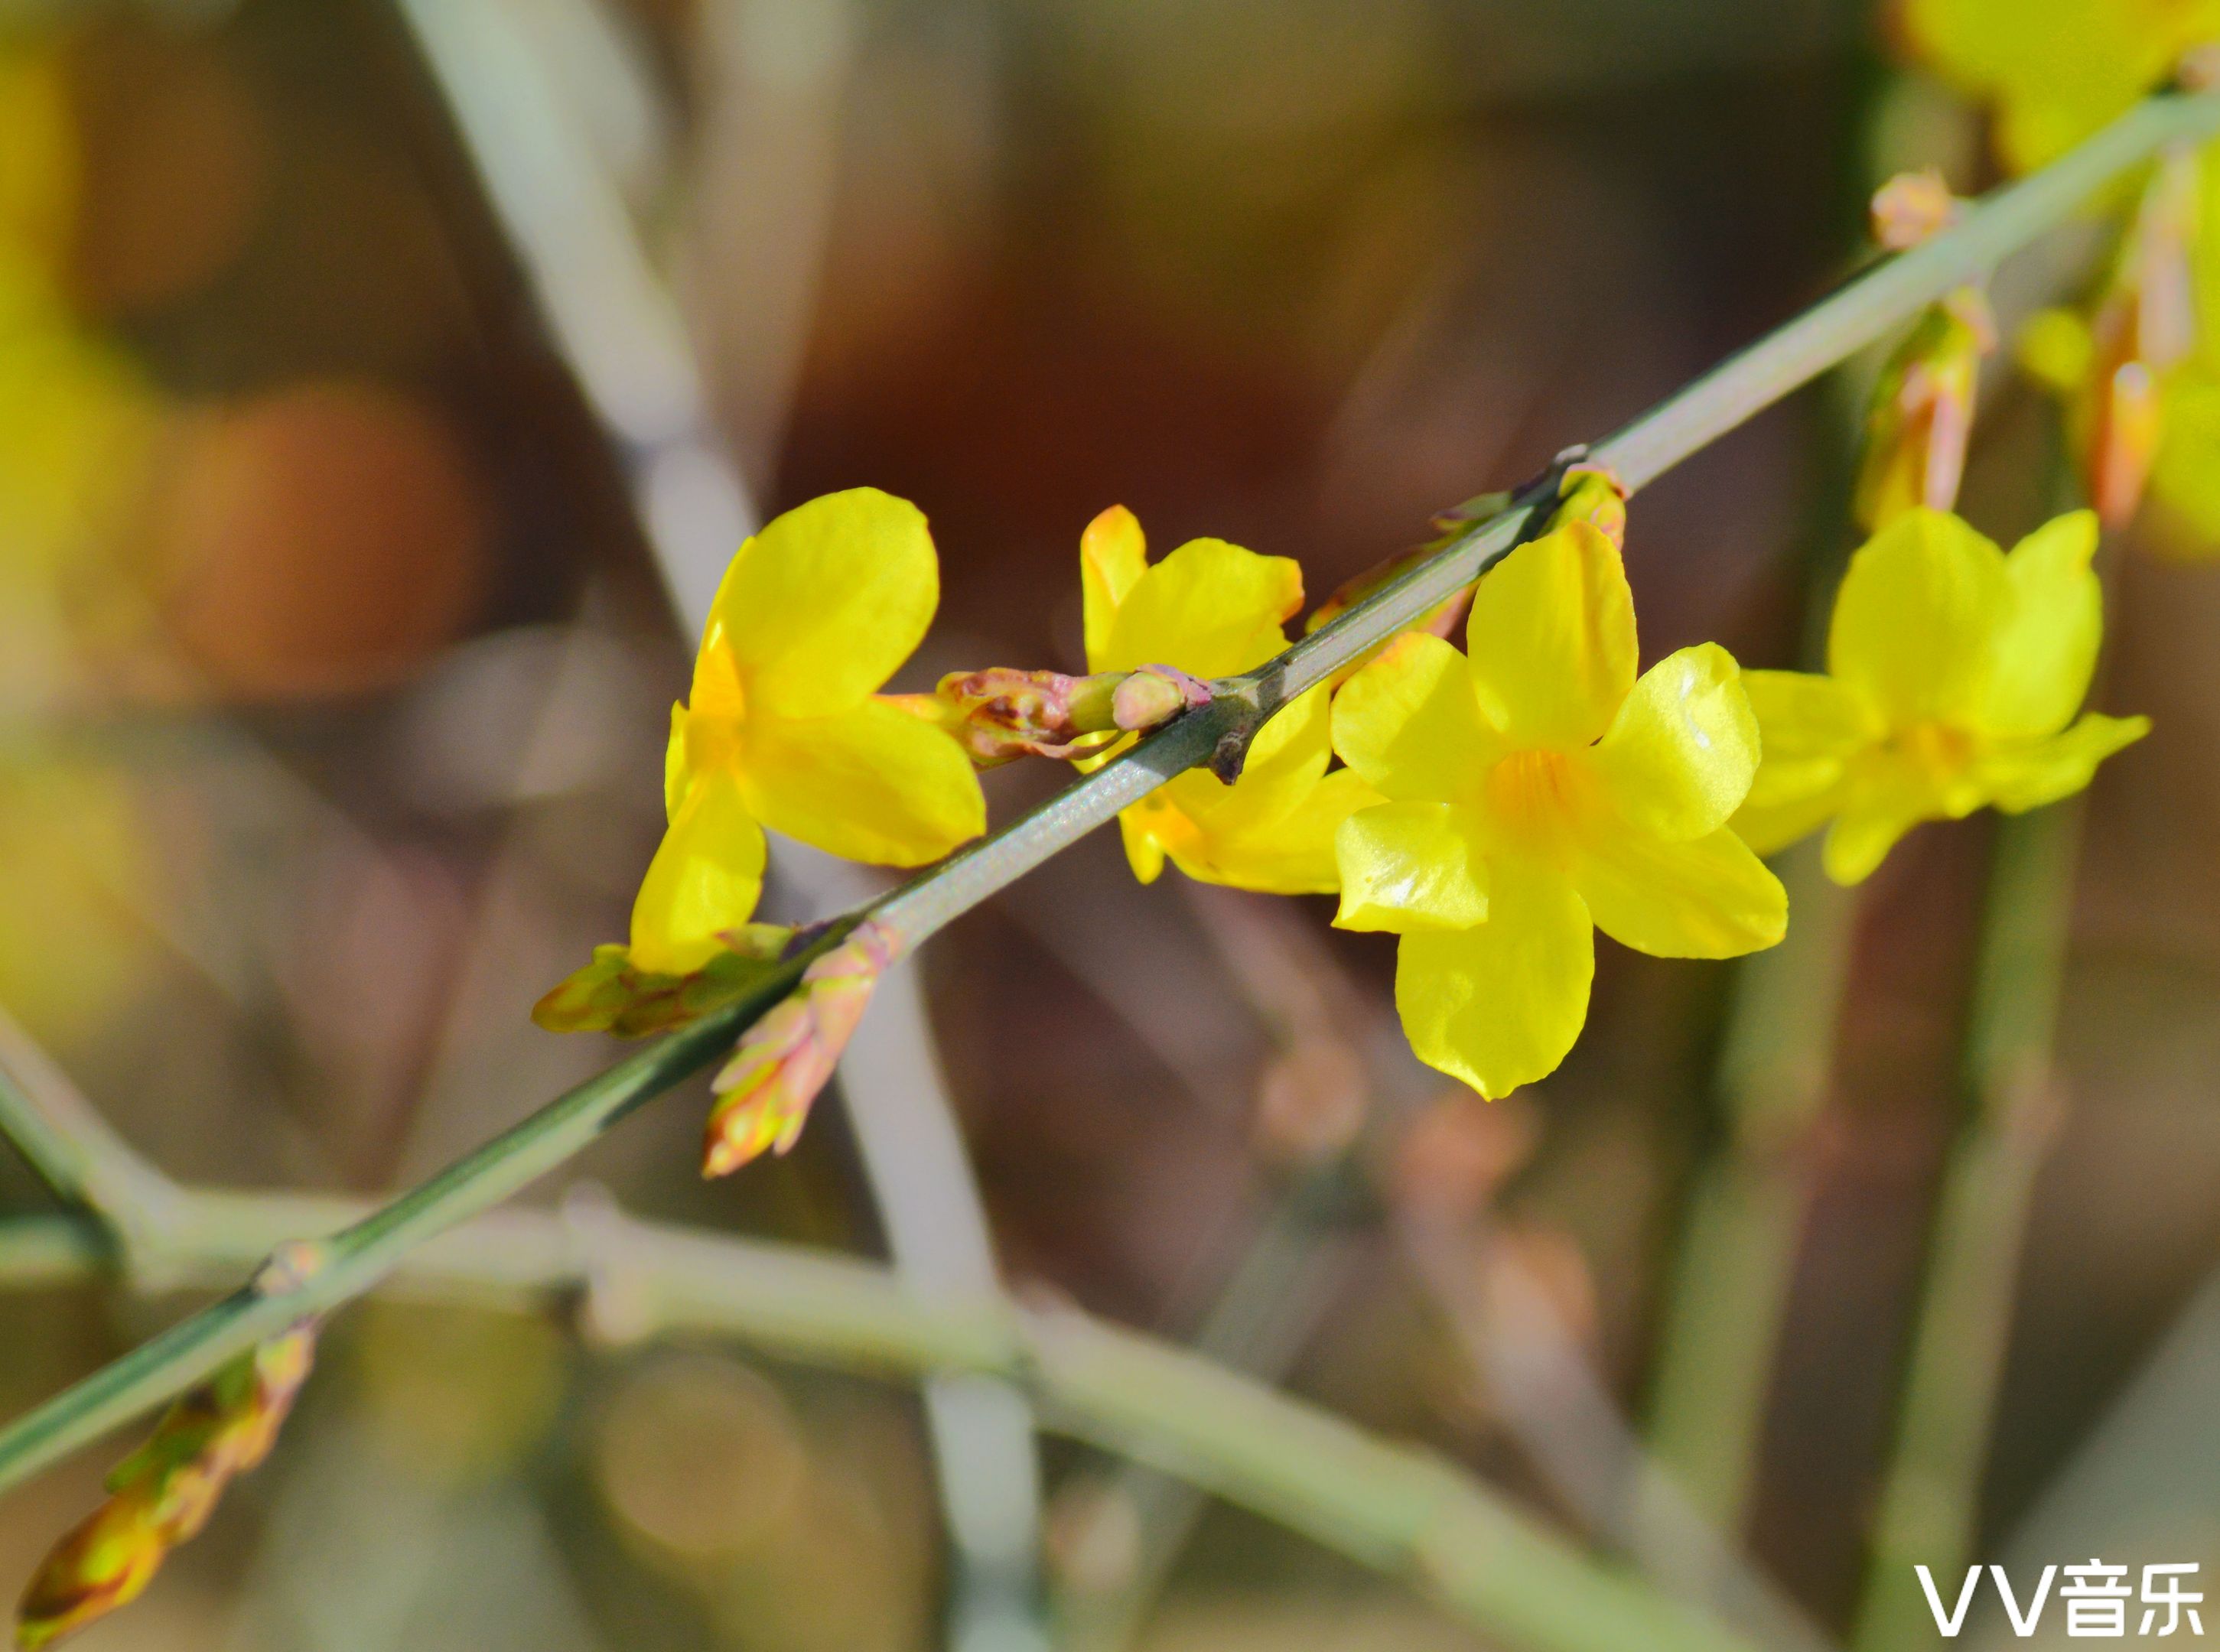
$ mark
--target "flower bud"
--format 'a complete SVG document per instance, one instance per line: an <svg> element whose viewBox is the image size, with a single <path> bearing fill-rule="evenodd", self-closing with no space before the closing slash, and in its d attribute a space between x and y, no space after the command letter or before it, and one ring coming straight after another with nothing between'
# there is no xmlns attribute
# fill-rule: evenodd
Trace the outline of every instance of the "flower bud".
<svg viewBox="0 0 2220 1652"><path fill-rule="evenodd" d="M1560 485L1559 502L1544 531L1554 531L1575 521L1585 521L1596 527L1613 545L1624 549L1628 491L1618 477L1606 467L1577 464L1566 470Z"/></svg>
<svg viewBox="0 0 2220 1652"><path fill-rule="evenodd" d="M2191 257L2198 215L2198 160L2192 151L2180 150L2166 156L2153 176L2092 325L2089 375L2076 421L2085 479L2092 504L2107 527L2122 527L2135 514L2156 457L2163 427L2163 397L2167 376L2193 349L2195 321Z"/></svg>
<svg viewBox="0 0 2220 1652"><path fill-rule="evenodd" d="M1870 202L1870 228L1876 242L1889 252L1902 252L1918 245L1955 221L1961 207L1938 170L1932 168L1898 173L1876 190Z"/></svg>
<svg viewBox="0 0 2220 1652"><path fill-rule="evenodd" d="M1119 682L1112 696L1112 720L1119 731L1138 732L1155 728L1182 712L1210 704L1213 694L1208 683L1167 664L1142 665Z"/></svg>
<svg viewBox="0 0 2220 1652"><path fill-rule="evenodd" d="M147 1587L171 1550L202 1530L232 1478L257 1466L268 1454L312 1366L316 1333L313 1323L305 1322L240 1356L173 1402L145 1445L109 1474L108 1500L55 1545L32 1579L17 1608L16 1643L22 1652L34 1652L134 1599Z"/></svg>
<svg viewBox="0 0 2220 1652"><path fill-rule="evenodd" d="M1463 528L1450 517L1436 518L1437 527L1444 521L1452 521L1443 539L1400 552L1355 577L1335 589L1306 620L1303 629L1307 636L1439 551L1447 541ZM1470 599L1471 587L1467 586L1454 593L1406 628L1451 637Z"/></svg>
<svg viewBox="0 0 2220 1652"><path fill-rule="evenodd" d="M1957 288L1924 314L1882 370L1868 412L1863 455L1855 496L1855 513L1861 526L1872 532L1915 507L1949 511L1955 506L1971 433L1980 357L1994 349L1998 337L1988 303L1978 289Z"/></svg>
<svg viewBox="0 0 2220 1652"><path fill-rule="evenodd" d="M596 946L590 963L559 983L535 1004L531 1016L538 1025L554 1032L605 1032L627 1038L647 1036L683 1026L751 990L787 951L796 932L783 926L750 923L723 933L726 948L698 970L683 976L654 974L634 968L626 946Z"/></svg>
<svg viewBox="0 0 2220 1652"><path fill-rule="evenodd" d="M1085 755L1108 743L1116 733L1154 727L1180 712L1210 701L1209 686L1170 667L1150 664L1132 672L1104 672L1080 678L1053 671L996 668L945 676L931 695L889 695L888 701L945 729L960 744L976 768L988 769L1026 756L1064 759Z"/></svg>
<svg viewBox="0 0 2220 1652"><path fill-rule="evenodd" d="M702 1173L712 1177L727 1175L768 1150L783 1155L798 1140L814 1100L829 1078L878 981L905 949L897 932L878 920L865 918L847 937L809 966L795 990L742 1036L731 1057L712 1082L718 1099L708 1120Z"/></svg>

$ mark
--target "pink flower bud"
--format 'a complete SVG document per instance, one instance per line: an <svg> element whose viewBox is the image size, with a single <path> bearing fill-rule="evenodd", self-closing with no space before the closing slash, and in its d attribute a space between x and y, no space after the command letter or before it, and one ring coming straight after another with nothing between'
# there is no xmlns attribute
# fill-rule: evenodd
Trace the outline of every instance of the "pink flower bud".
<svg viewBox="0 0 2220 1652"><path fill-rule="evenodd" d="M710 1177L726 1175L769 1150L783 1155L791 1148L804 1127L811 1105L829 1078L880 977L905 950L896 931L868 917L837 945L810 965L795 990L742 1036L731 1057L712 1082L718 1098L707 1125L702 1173Z"/></svg>
<svg viewBox="0 0 2220 1652"><path fill-rule="evenodd" d="M17 1608L16 1644L24 1652L34 1652L134 1599L147 1587L171 1550L201 1531L232 1478L257 1466L268 1454L312 1366L316 1330L307 1321L245 1353L174 1401L146 1444L110 1474L109 1499L56 1544L32 1579ZM313 1247L290 1247L271 1264L295 1281L321 1257ZM284 1283L265 1269L268 1289Z"/></svg>
<svg viewBox="0 0 2220 1652"><path fill-rule="evenodd" d="M1970 439L1980 358L1996 346L1996 332L1987 302L1978 289L1959 288L1927 312L1889 360L1877 382L1868 415L1863 456L1855 497L1855 513L1861 526L1874 531L1908 509L1921 507L1948 512L1955 505Z"/></svg>
<svg viewBox="0 0 2220 1652"><path fill-rule="evenodd" d="M1870 205L1870 224L1874 240L1891 252L1902 252L1919 244L1955 221L1961 208L1938 169L1896 173L1874 194Z"/></svg>
<svg viewBox="0 0 2220 1652"><path fill-rule="evenodd" d="M1207 683L1168 665L1147 664L1125 676L1117 685L1111 698L1113 726L1123 732L1139 732L1156 728L1181 713L1211 703L1213 693Z"/></svg>

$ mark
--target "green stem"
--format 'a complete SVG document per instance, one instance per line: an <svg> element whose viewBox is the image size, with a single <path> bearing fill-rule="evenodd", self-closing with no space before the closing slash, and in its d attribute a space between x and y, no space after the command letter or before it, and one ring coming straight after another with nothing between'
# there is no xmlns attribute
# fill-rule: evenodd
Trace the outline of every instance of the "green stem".
<svg viewBox="0 0 2220 1652"><path fill-rule="evenodd" d="M1932 1622L1912 1567L1924 1563L1937 1579L1955 1580L1973 1551L1992 1418L2008 1345L2027 1215L2057 1113L2051 1050L2065 969L2081 814L2079 800L1999 823L1969 1023L1967 1058L1967 1117L1944 1166L1922 1301L1914 1330L1894 1449L1888 1465L1853 1643L1855 1652L1892 1652L1929 1634Z"/></svg>
<svg viewBox="0 0 2220 1652"><path fill-rule="evenodd" d="M1794 920L1780 946L1743 961L1736 974L1717 1088L1728 1135L1697 1174L1671 1283L1652 1392L1650 1435L1656 1456L1692 1506L1720 1532L1741 1531L1755 1477L1769 1384L1807 1205L1809 1136L1824 1101L1849 951L1852 897L1823 876L1816 839L1789 851L1779 865Z"/></svg>
<svg viewBox="0 0 2220 1652"><path fill-rule="evenodd" d="M497 1203L581 1150L620 1117L714 1061L793 983L801 959L753 994L578 1087L329 1241L328 1263L297 1287L264 1297L245 1288L182 1322L0 1429L0 1491L170 1397L276 1331L365 1291L418 1244ZM2047 169L1996 192L1924 246L1880 265L1615 433L1590 456L1637 489L2059 222L2105 183L2167 143L2220 129L2220 95L2164 95L2144 103ZM913 880L873 907L914 944L1189 767L1235 764L1263 717L1389 638L1481 573L1517 544L1547 494L1530 488L1509 506L1249 676L1221 685L1219 696L995 835Z"/></svg>
<svg viewBox="0 0 2220 1652"><path fill-rule="evenodd" d="M1132 1456L1420 1589L1493 1640L1538 1652L1755 1652L1749 1644L1585 1556L1493 1491L1430 1454L1378 1440L1348 1423L1181 1350L1069 1311L1024 1308L1003 1298L979 1300L963 1312L919 1299L883 1267L783 1245L640 1223L604 1211L590 1223L529 1211L494 1212L433 1238L396 1262L394 1289L489 1307L542 1308L574 1301L581 1289L620 1296L600 1311L632 1335L734 1337L800 1362L920 1377L970 1371L1018 1381L1036 1396L1050 1427L1094 1446ZM169 1256L178 1284L227 1281L290 1236L362 1221L359 1206L338 1200L209 1192L188 1194ZM80 1218L29 1219L0 1225L0 1280L15 1287L100 1278L110 1260L98 1226Z"/></svg>
<svg viewBox="0 0 2220 1652"><path fill-rule="evenodd" d="M56 1200L98 1217L114 1242L128 1250L153 1248L178 1200L178 1188L129 1146L4 1010L0 1010L0 1138L10 1142Z"/></svg>

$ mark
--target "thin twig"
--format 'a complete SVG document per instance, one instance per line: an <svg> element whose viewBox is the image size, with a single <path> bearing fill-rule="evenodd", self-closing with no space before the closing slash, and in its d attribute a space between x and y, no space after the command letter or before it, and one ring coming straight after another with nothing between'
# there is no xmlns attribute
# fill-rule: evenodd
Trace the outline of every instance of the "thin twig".
<svg viewBox="0 0 2220 1652"><path fill-rule="evenodd" d="M180 1195L178 1188L120 1137L46 1053L3 1009L0 1009L0 1138L11 1143L55 1198L99 1219L115 1244L136 1256L156 1249L175 1216Z"/></svg>
<svg viewBox="0 0 2220 1652"><path fill-rule="evenodd" d="M712 1063L794 985L809 954L775 970L756 991L577 1087L329 1241L329 1263L296 1287L265 1295L241 1289L175 1326L0 1429L0 1490L7 1487L209 1375L221 1363L309 1314L324 1312L369 1288L417 1246L499 1202L576 1154L633 1108ZM1627 427L1592 454L1636 489L1882 334L1893 325L2063 220L2097 188L2167 143L2220 129L2220 96L2167 94L2147 101L2054 165L1997 192L1930 242L1877 267ZM870 910L914 945L1177 774L1210 761L1235 762L1264 716L1401 630L1506 554L1538 514L1547 490L1530 488L1500 514L1475 524L1444 550L1248 676L1219 685L1219 696L984 841L916 877Z"/></svg>
<svg viewBox="0 0 2220 1652"><path fill-rule="evenodd" d="M703 632L720 575L735 546L758 522L750 492L708 415L710 402L680 308L634 226L617 183L597 161L575 104L527 32L487 0L402 0L402 9L443 92L493 205L528 273L552 335L627 469L640 526L677 617L689 635ZM946 1094L911 965L899 965L879 987L880 1011L849 1046L841 1082L867 1179L895 1266L927 1292L957 1296L997 1288L987 1217ZM1022 1398L1001 1384L956 1378L926 1384L924 1414L952 1559L950 1604L954 1652L1038 1645L1040 1518L1037 1443ZM790 20L822 48L801 88L789 64L781 90L814 109L840 81L848 34L833 13ZM854 905L873 885L837 860L788 851L780 863L834 906ZM807 320L808 234L766 235L803 265L802 281L777 284L791 324ZM747 30L722 11L710 16L732 70L745 74ZM748 120L760 119L765 86L749 85ZM758 439L778 421L762 408ZM823 225L821 200L804 215Z"/></svg>
<svg viewBox="0 0 2220 1652"><path fill-rule="evenodd" d="M965 1371L1016 1381L1037 1397L1050 1427L1103 1449L1126 1452L1419 1589L1461 1618L1506 1643L1542 1652L1751 1652L1749 1644L1589 1560L1491 1490L1429 1453L1379 1441L1344 1421L1171 1347L1064 1308L1028 1308L999 1297L958 1312L920 1300L883 1267L791 1246L637 1222L606 1213L589 1224L518 1209L485 1214L414 1248L394 1269L394 1290L490 1308L558 1306L595 1291L617 1296L590 1316L635 1335L733 1337L802 1363L919 1377ZM196 1191L171 1239L177 1284L228 1281L290 1235L361 1226L365 1207L346 1200ZM101 1231L87 1218L53 1217L0 1222L0 1280L16 1288L100 1279L110 1265Z"/></svg>
<svg viewBox="0 0 2220 1652"><path fill-rule="evenodd" d="M1795 917L1780 946L1743 961L1735 972L1717 1083L1725 1132L1692 1186L1653 1380L1649 1439L1658 1458L1691 1506L1719 1531L1741 1531L1754 1485L1771 1380L1810 1198L1812 1132L1825 1103L1851 938L1852 899L1823 876L1816 840L1790 850L1777 864Z"/></svg>

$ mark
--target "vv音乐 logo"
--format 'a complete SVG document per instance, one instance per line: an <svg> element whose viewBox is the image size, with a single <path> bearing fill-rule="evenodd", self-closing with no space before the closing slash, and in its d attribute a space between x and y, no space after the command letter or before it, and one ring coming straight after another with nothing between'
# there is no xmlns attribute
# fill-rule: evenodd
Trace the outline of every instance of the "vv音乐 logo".
<svg viewBox="0 0 2220 1652"><path fill-rule="evenodd" d="M2184 1587L2201 1570L2198 1563L2164 1563L2142 1566L2140 1593L2128 1582L2131 1568L2092 1559L2086 1564L2046 1566L2029 1593L2019 1592L2001 1565L1969 1567L1952 1603L1948 1608L1928 1566L1914 1567L1939 1632L1946 1638L1960 1635L1986 1574L1992 1581L2016 1635L2024 1637L2034 1636L2061 1574L2066 1580L2055 1588L2055 1599L2064 1609L2068 1637L2125 1638L2133 1622L2136 1636L2203 1637L2204 1629L2198 1611L2204 1593Z"/></svg>

